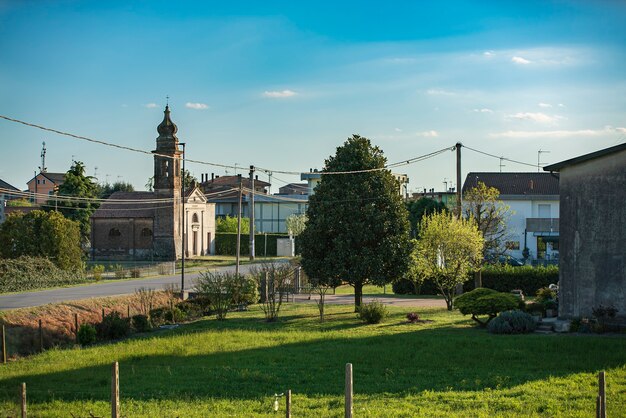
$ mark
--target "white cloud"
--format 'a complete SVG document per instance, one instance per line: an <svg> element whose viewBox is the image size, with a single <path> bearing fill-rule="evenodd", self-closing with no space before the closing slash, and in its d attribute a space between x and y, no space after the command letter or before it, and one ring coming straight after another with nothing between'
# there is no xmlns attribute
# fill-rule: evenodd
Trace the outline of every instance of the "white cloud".
<svg viewBox="0 0 626 418"><path fill-rule="evenodd" d="M451 96L455 95L455 93L448 91L440 89L429 89L428 91L427 89L427 94L432 95L438 95Z"/></svg>
<svg viewBox="0 0 626 418"><path fill-rule="evenodd" d="M560 103L559 102L558 107L564 108L562 107L566 107L564 104Z"/></svg>
<svg viewBox="0 0 626 418"><path fill-rule="evenodd" d="M479 109L477 108L472 110L475 112L480 113L493 113L493 110L492 110L488 108L481 108Z"/></svg>
<svg viewBox="0 0 626 418"><path fill-rule="evenodd" d="M495 55L494 51L490 51L492 50L483 52L483 56L488 57L486 58L491 58L491 57L495 56Z"/></svg>
<svg viewBox="0 0 626 418"><path fill-rule="evenodd" d="M393 129L397 132L402 132L403 130L399 128L395 128Z"/></svg>
<svg viewBox="0 0 626 418"><path fill-rule="evenodd" d="M606 126L605 128L601 129L564 130L540 131L508 131L489 134L490 137L495 138L562 138L573 137L606 136L607 134L622 133L626 133L626 128L622 127L614 128L610 126Z"/></svg>
<svg viewBox="0 0 626 418"><path fill-rule="evenodd" d="M554 107L550 104L541 102L541 103L538 104L539 107L544 108L550 108Z"/></svg>
<svg viewBox="0 0 626 418"><path fill-rule="evenodd" d="M159 106L155 103L149 103L144 105L145 107L150 109L152 108L156 108Z"/></svg>
<svg viewBox="0 0 626 418"><path fill-rule="evenodd" d="M537 112L538 113L528 112L520 112L506 116L510 119L528 120L539 123L553 123L564 118L560 116L552 116Z"/></svg>
<svg viewBox="0 0 626 418"><path fill-rule="evenodd" d="M422 137L438 137L439 135L440 134L436 131L434 130L428 130L430 131L417 132L416 135Z"/></svg>
<svg viewBox="0 0 626 418"><path fill-rule="evenodd" d="M522 57L517 56L513 56L515 57L512 57L511 61L517 64L519 64L526 65L531 63L532 62Z"/></svg>
<svg viewBox="0 0 626 418"><path fill-rule="evenodd" d="M204 110L209 108L210 107L206 104L202 103L197 103L187 102L185 105L186 109L187 108L198 110Z"/></svg>
<svg viewBox="0 0 626 418"><path fill-rule="evenodd" d="M263 94L264 97L273 98L286 98L291 97L297 95L297 93L291 90L285 90L281 91L265 91Z"/></svg>

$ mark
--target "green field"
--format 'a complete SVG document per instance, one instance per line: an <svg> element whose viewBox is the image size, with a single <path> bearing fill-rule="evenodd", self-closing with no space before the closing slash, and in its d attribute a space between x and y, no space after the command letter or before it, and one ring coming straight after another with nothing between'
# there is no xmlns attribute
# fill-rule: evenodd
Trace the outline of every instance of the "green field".
<svg viewBox="0 0 626 418"><path fill-rule="evenodd" d="M223 323L210 318L172 330L153 332L144 337L84 349L54 350L0 367L0 416L17 416L18 384L27 382L30 417L109 416L111 362L119 360L122 417L263 416L272 415L273 394L291 389L293 394L292 416L343 416L344 369L347 362L354 363L355 416L510 417L546 416L589 417L594 414L598 370L607 370L607 403L609 416L626 416L626 340L625 336L549 335L496 336L475 328L470 319L442 310L417 309L423 318L435 321L425 324L408 324L404 319L407 309L390 309L391 316L380 325L364 325L355 318L352 306L328 306L328 321L320 325L315 305L286 305L279 323L265 323L259 306L254 306L247 312L231 313Z"/></svg>

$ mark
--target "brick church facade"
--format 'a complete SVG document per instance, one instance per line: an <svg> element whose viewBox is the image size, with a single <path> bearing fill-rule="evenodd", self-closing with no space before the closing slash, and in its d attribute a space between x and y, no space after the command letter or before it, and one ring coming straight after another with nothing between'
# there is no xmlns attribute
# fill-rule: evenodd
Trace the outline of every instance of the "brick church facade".
<svg viewBox="0 0 626 418"><path fill-rule="evenodd" d="M166 106L163 120L157 128L156 148L153 152L154 156L154 192L116 192L107 199L91 217L91 257L96 260L152 260L159 261L181 259L183 238L186 240L185 251L187 257L203 256L214 253L215 227L215 204L209 203L196 185L185 191L185 209L183 214L181 162L183 153L179 148L179 141L176 135L178 128L171 120L169 107ZM185 233L183 234L183 215L185 216Z"/></svg>

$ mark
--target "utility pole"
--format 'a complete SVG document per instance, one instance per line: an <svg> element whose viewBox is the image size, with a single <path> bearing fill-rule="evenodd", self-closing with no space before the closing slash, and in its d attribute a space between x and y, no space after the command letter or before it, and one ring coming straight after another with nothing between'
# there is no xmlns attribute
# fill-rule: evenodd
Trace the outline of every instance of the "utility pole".
<svg viewBox="0 0 626 418"><path fill-rule="evenodd" d="M236 275L239 275L240 257L240 249L241 227L241 219L242 197L242 178L241 174L238 174L239 188L238 211L238 224L237 228L236 251Z"/></svg>
<svg viewBox="0 0 626 418"><path fill-rule="evenodd" d="M505 164L503 164L504 157L502 156L498 159L500 159L500 165L499 163L500 171L501 172L502 172L502 168L505 167Z"/></svg>
<svg viewBox="0 0 626 418"><path fill-rule="evenodd" d="M461 151L462 143L458 142L457 141L456 146L456 175L457 191L456 196L457 216L460 220L461 216L462 206L461 184Z"/></svg>
<svg viewBox="0 0 626 418"><path fill-rule="evenodd" d="M254 177L255 167L252 165L250 165L250 174L249 172L250 180L250 189L251 187L249 205L250 241L249 247L250 251L249 259L254 261L255 257L255 209L254 198L255 188Z"/></svg>
<svg viewBox="0 0 626 418"><path fill-rule="evenodd" d="M181 299L184 300L185 284L185 261L186 239L186 225L185 220L186 216L185 209L185 147L186 143L180 143L183 149L182 158L183 167L182 168L182 185L181 189L182 197L181 195L182 201L182 249L181 272Z"/></svg>

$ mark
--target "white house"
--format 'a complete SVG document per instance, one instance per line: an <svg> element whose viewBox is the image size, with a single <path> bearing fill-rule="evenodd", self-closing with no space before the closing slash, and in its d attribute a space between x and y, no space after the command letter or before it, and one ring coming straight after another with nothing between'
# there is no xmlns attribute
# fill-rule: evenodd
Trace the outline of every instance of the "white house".
<svg viewBox="0 0 626 418"><path fill-rule="evenodd" d="M523 172L469 172L462 188L463 194L480 182L500 190L500 200L510 207L511 215L507 223L508 237L507 242L508 252L512 257L523 258L523 248L528 248L530 261L558 263L559 255L559 177L549 173Z"/></svg>

